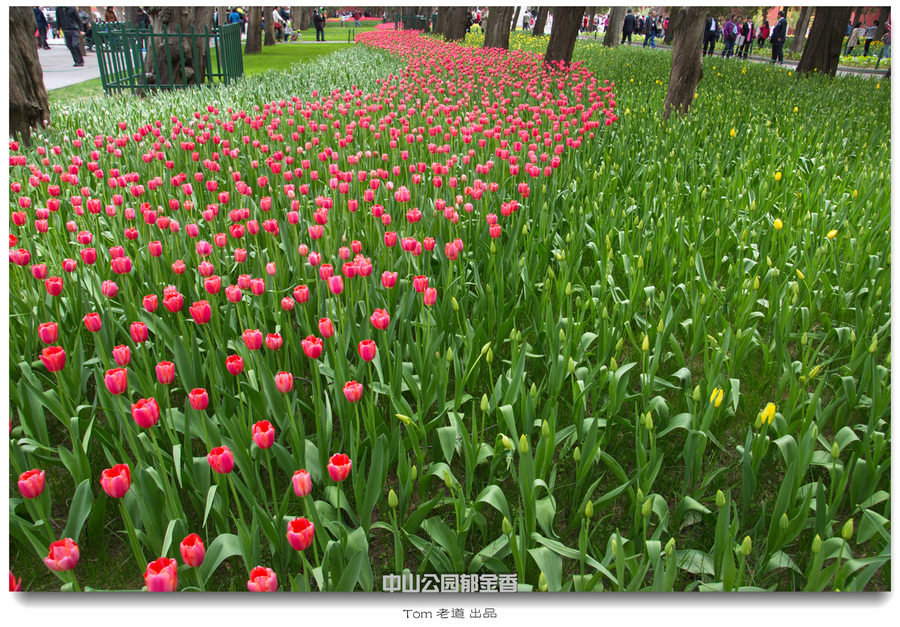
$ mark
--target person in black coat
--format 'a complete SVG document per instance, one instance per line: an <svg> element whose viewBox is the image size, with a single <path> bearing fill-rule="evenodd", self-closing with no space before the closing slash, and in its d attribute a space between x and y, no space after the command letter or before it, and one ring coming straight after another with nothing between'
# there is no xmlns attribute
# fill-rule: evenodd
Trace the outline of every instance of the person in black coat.
<svg viewBox="0 0 900 627"><path fill-rule="evenodd" d="M37 23L38 35L37 47L46 50L50 50L47 40L48 23L44 14L40 8L33 8L35 18Z"/></svg>
<svg viewBox="0 0 900 627"><path fill-rule="evenodd" d="M325 42L325 37L324 30L326 19L324 15L317 11L313 13L313 24L315 28L316 32L316 41L320 41L321 36L321 41Z"/></svg>
<svg viewBox="0 0 900 627"><path fill-rule="evenodd" d="M779 19L772 31L771 42L772 40L772 62L775 63L783 64L783 46L786 39L787 27L787 23L784 10L778 12Z"/></svg>
<svg viewBox="0 0 900 627"><path fill-rule="evenodd" d="M74 67L84 67L84 60L81 54L79 32L83 27L76 8L71 7L57 7L56 12L57 21L60 29L63 33L66 45L73 57L74 63Z"/></svg>
<svg viewBox="0 0 900 627"><path fill-rule="evenodd" d="M704 28L703 39L703 55L714 55L715 45L718 38L718 23L715 17L711 16L707 18Z"/></svg>
<svg viewBox="0 0 900 627"><path fill-rule="evenodd" d="M631 44L631 37L635 29L635 18L630 9L628 9L623 25L621 44L624 44L627 38L629 45Z"/></svg>

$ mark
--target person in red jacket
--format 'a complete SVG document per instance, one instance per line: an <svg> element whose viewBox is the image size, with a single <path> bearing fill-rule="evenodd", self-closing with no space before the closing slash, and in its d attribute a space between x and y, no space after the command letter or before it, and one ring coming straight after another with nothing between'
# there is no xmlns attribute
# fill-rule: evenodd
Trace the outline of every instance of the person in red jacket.
<svg viewBox="0 0 900 627"><path fill-rule="evenodd" d="M764 20L762 25L758 33L757 41L758 40L759 48L763 48L767 39L768 39L770 33L770 29L768 21Z"/></svg>

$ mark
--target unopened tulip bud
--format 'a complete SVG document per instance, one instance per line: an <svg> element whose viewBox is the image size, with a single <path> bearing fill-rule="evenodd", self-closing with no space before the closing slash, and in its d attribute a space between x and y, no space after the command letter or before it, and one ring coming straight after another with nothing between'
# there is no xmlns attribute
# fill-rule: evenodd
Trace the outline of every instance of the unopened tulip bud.
<svg viewBox="0 0 900 627"><path fill-rule="evenodd" d="M623 337L618 340L618 341L615 347L615 352L617 353L621 351L624 345L624 337Z"/></svg>
<svg viewBox="0 0 900 627"><path fill-rule="evenodd" d="M877 333L869 347L868 351L869 353L873 353L877 351L878 342Z"/></svg>
<svg viewBox="0 0 900 627"><path fill-rule="evenodd" d="M454 312L458 312L459 310L459 306L458 301L454 298L456 297L451 297L451 304Z"/></svg>
<svg viewBox="0 0 900 627"><path fill-rule="evenodd" d="M502 523L502 532L508 536L512 534L513 530L510 521L504 516Z"/></svg>
<svg viewBox="0 0 900 627"><path fill-rule="evenodd" d="M548 269L548 276L550 280L556 279L555 278L555 274L552 268L553 267L549 268Z"/></svg>
<svg viewBox="0 0 900 627"><path fill-rule="evenodd" d="M505 434L501 434L501 441L504 447L505 448L510 451L514 450L514 445L510 439Z"/></svg>
<svg viewBox="0 0 900 627"><path fill-rule="evenodd" d="M541 572L539 579L538 587L540 591L544 592L548 590L548 583L546 578L543 572Z"/></svg>
<svg viewBox="0 0 900 627"><path fill-rule="evenodd" d="M397 418L407 426L411 424L411 418L408 417L404 415L399 414L395 414Z"/></svg>
<svg viewBox="0 0 900 627"><path fill-rule="evenodd" d="M759 430L762 426L763 422L763 418L762 413L758 413L756 419L754 423L754 428Z"/></svg>
<svg viewBox="0 0 900 627"><path fill-rule="evenodd" d="M700 387L698 384L694 389L692 399L693 397L694 402L699 402L701 398L701 394Z"/></svg>
<svg viewBox="0 0 900 627"><path fill-rule="evenodd" d="M779 521L779 526L782 531L787 530L787 529L789 525L789 519L786 513L783 513L782 516Z"/></svg>
<svg viewBox="0 0 900 627"><path fill-rule="evenodd" d="M846 542L852 539L854 528L854 522L852 518L845 523L841 533L842 537Z"/></svg>
<svg viewBox="0 0 900 627"><path fill-rule="evenodd" d="M486 394L484 394L481 400L480 407L482 412L487 412L490 406L489 401L489 400Z"/></svg>
<svg viewBox="0 0 900 627"><path fill-rule="evenodd" d="M647 352L649 349L650 345L649 340L649 336L645 334L642 342L642 346L641 347L643 352Z"/></svg>
<svg viewBox="0 0 900 627"><path fill-rule="evenodd" d="M757 276L755 277L754 278L753 285L753 289L757 291L760 287L760 284L759 277Z"/></svg>
<svg viewBox="0 0 900 627"><path fill-rule="evenodd" d="M566 337L565 333L563 329L560 329L559 334L559 339L560 343L564 343L566 338Z"/></svg>
<svg viewBox="0 0 900 627"><path fill-rule="evenodd" d="M604 306L601 315L601 317L603 320L607 320L608 318L608 310L606 306Z"/></svg>
<svg viewBox="0 0 900 627"><path fill-rule="evenodd" d="M528 454L530 450L530 447L528 439L525 434L522 434L519 441L519 452L522 454Z"/></svg>
<svg viewBox="0 0 900 627"><path fill-rule="evenodd" d="M811 548L813 554L818 554L821 549L822 545L822 541L820 536L817 533L812 544L812 550Z"/></svg>
<svg viewBox="0 0 900 627"><path fill-rule="evenodd" d="M613 556L614 559L617 558L618 551L618 547L617 542L615 538L611 538L611 549Z"/></svg>
<svg viewBox="0 0 900 627"><path fill-rule="evenodd" d="M617 370L618 366L616 359L613 357L611 357L610 362L610 371L614 372Z"/></svg>
<svg viewBox="0 0 900 627"><path fill-rule="evenodd" d="M568 361L568 370L569 374L573 374L575 370L576 366L576 363L573 358L570 357Z"/></svg>
<svg viewBox="0 0 900 627"><path fill-rule="evenodd" d="M851 330L850 340L852 344L856 342L856 337L855 330Z"/></svg>
<svg viewBox="0 0 900 627"><path fill-rule="evenodd" d="M839 446L837 442L834 442L831 451L831 455L833 460L837 460L839 458L840 454L840 450Z"/></svg>
<svg viewBox="0 0 900 627"><path fill-rule="evenodd" d="M399 504L398 498L394 490L390 489L388 496L388 504L391 509L396 509Z"/></svg>
<svg viewBox="0 0 900 627"><path fill-rule="evenodd" d="M493 360L493 353L492 351L489 347L485 356L485 359L488 364L491 364Z"/></svg>
<svg viewBox="0 0 900 627"><path fill-rule="evenodd" d="M808 342L808 333L804 332L801 338L800 342L802 346L806 346Z"/></svg>
<svg viewBox="0 0 900 627"><path fill-rule="evenodd" d="M480 352L481 354L482 355L483 355L488 351L490 347L490 343L486 343L482 348Z"/></svg>
<svg viewBox="0 0 900 627"><path fill-rule="evenodd" d="M637 491L636 496L636 501L639 503L643 503L644 499L644 494L641 488L640 487Z"/></svg>
<svg viewBox="0 0 900 627"><path fill-rule="evenodd" d="M674 538L670 538L670 539L665 546L665 553L667 557L671 557L675 555L675 542Z"/></svg>
<svg viewBox="0 0 900 627"><path fill-rule="evenodd" d="M413 464L410 471L410 475L411 481L415 482L415 481L417 477L417 467Z"/></svg>
<svg viewBox="0 0 900 627"><path fill-rule="evenodd" d="M726 498L724 494L721 490L718 490L716 496L716 503L717 507L721 508L725 506L726 502Z"/></svg>
<svg viewBox="0 0 900 627"><path fill-rule="evenodd" d="M449 473L450 472L445 471L443 476L445 484L447 488L452 490L453 486L453 481Z"/></svg>
<svg viewBox="0 0 900 627"><path fill-rule="evenodd" d="M571 296L572 292L572 287L571 282L568 282L565 289L565 293L567 296Z"/></svg>
<svg viewBox="0 0 900 627"><path fill-rule="evenodd" d="M653 422L652 415L648 412L646 416L645 422L645 426L648 431L652 431L654 424Z"/></svg>
<svg viewBox="0 0 900 627"><path fill-rule="evenodd" d="M452 363L453 359L453 352L451 348L448 348L445 358L448 363Z"/></svg>
<svg viewBox="0 0 900 627"><path fill-rule="evenodd" d="M745 536L740 548L741 554L744 558L750 555L752 548L752 544L750 536Z"/></svg>
<svg viewBox="0 0 900 627"><path fill-rule="evenodd" d="M543 419L541 428L542 436L542 437L547 438L551 437L550 436L550 430L549 425L545 419L544 421Z"/></svg>
<svg viewBox="0 0 900 627"><path fill-rule="evenodd" d="M643 504L641 512L643 517L647 518L651 515L652 509L652 498L648 498Z"/></svg>
<svg viewBox="0 0 900 627"><path fill-rule="evenodd" d="M536 384L533 382L531 387L530 390L530 394L532 398L536 398L537 390Z"/></svg>
<svg viewBox="0 0 900 627"><path fill-rule="evenodd" d="M591 500L588 500L588 501L585 507L584 514L584 515L586 519L590 519L593 515L593 504Z"/></svg>

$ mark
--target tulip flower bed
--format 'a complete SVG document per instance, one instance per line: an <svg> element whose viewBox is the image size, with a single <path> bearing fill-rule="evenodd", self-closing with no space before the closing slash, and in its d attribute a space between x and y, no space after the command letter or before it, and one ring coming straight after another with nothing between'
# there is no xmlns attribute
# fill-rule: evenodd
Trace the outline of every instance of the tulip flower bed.
<svg viewBox="0 0 900 627"><path fill-rule="evenodd" d="M480 583L523 590L864 590L890 586L890 94L873 81L797 81L784 71L725 62L707 66L692 115L660 124L668 60L637 49L611 52L580 43L573 68L544 69L535 52L469 49L405 31L372 31L356 38L362 45L270 80L248 79L232 87L113 103L107 112L73 105L31 149L10 145L10 476L11 585L25 589L274 590L382 590L389 577L478 574ZM866 116L847 117L847 97L865 104ZM102 555L122 565L112 577Z"/></svg>

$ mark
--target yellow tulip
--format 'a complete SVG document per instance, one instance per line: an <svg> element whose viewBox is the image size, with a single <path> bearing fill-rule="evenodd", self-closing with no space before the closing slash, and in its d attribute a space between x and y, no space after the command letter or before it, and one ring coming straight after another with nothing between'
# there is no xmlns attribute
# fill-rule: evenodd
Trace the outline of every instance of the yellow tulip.
<svg viewBox="0 0 900 627"><path fill-rule="evenodd" d="M781 230L783 227L783 223L781 219L776 218L774 221L773 225L776 230Z"/></svg>
<svg viewBox="0 0 900 627"><path fill-rule="evenodd" d="M718 393L719 389L715 387L712 392L711 396L710 397L710 401L712 404L715 400L715 398Z"/></svg>
<svg viewBox="0 0 900 627"><path fill-rule="evenodd" d="M732 128L729 133L732 138L736 136L736 132L735 128Z"/></svg>
<svg viewBox="0 0 900 627"><path fill-rule="evenodd" d="M724 396L724 390L720 389L716 397L714 405L717 408L722 404Z"/></svg>
<svg viewBox="0 0 900 627"><path fill-rule="evenodd" d="M781 180L782 178L782 174L780 171L776 171L774 177L776 181L776 182Z"/></svg>
<svg viewBox="0 0 900 627"><path fill-rule="evenodd" d="M839 232L835 229L830 231L829 231L827 235L825 236L829 239L833 239L837 234Z"/></svg>
<svg viewBox="0 0 900 627"><path fill-rule="evenodd" d="M798 269L796 269L796 273L800 280L804 280L805 278L804 274Z"/></svg>
<svg viewBox="0 0 900 627"><path fill-rule="evenodd" d="M765 408L762 413L762 421L768 424L772 424L776 412L776 408L775 404L770 402Z"/></svg>
<svg viewBox="0 0 900 627"><path fill-rule="evenodd" d="M793 110L794 113L797 113L799 110L797 106L795 106Z"/></svg>

